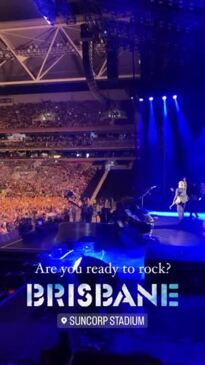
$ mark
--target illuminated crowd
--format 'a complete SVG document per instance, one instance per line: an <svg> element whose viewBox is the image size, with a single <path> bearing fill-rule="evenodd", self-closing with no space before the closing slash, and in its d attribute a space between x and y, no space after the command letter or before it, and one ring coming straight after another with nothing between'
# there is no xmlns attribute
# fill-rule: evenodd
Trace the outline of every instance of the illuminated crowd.
<svg viewBox="0 0 205 365"><path fill-rule="evenodd" d="M0 198L0 219L1 233L5 233L6 230L10 230L17 225L20 219L26 216L44 216L61 215L68 207L68 200L65 198L68 192L72 192L74 199L78 200L90 181L94 175L96 170L90 163L70 163L66 161L56 161L52 160L40 161L17 161L13 160L9 161L0 162L1 175L0 176L0 187L1 191Z"/></svg>
<svg viewBox="0 0 205 365"><path fill-rule="evenodd" d="M49 217L62 216L69 210L69 219L74 220L82 213L76 206L70 206L66 195L69 191L73 193L73 199L78 203L95 173L96 169L89 160L92 158L109 159L133 157L133 149L122 148L135 144L135 135L131 132L124 131L123 128L116 132L108 131L96 132L95 128L85 131L73 131L72 128L115 124L115 117L112 110L107 112L107 108L95 101L57 101L45 100L27 103L23 102L16 103L11 99L5 104L0 106L0 128L1 132L0 147L0 233L6 233L17 227L21 218L30 217L35 220L42 216L46 221ZM59 131L59 128L69 128L66 132ZM112 146L118 146L119 150L108 149ZM87 162L79 163L80 158L88 160ZM85 218L89 209L85 206ZM69 159L75 159L77 162L69 162ZM32 128L38 129L32 132Z"/></svg>

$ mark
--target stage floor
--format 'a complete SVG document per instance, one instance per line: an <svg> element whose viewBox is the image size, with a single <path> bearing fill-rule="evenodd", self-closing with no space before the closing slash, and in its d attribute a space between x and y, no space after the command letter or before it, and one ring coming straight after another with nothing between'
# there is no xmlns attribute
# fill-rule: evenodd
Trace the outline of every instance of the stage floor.
<svg viewBox="0 0 205 365"><path fill-rule="evenodd" d="M135 256L143 250L150 251L153 258L159 259L160 257L164 259L183 260L187 261L189 258L193 261L205 262L205 252L204 248L205 240L205 221L201 220L185 218L183 224L179 224L177 217L155 217L155 225L151 237L146 236L144 239L139 238L135 233L133 229L128 228L117 231L112 224L101 224L69 223L62 223L57 232L48 234L42 238L40 235L27 237L26 240L18 239L12 242L0 244L0 253L18 253L37 254L50 251L54 248L63 246L69 249L74 247L76 242L81 242L92 241L97 242L97 251L101 249L106 251L122 249L123 256L130 251L132 255L135 249Z"/></svg>

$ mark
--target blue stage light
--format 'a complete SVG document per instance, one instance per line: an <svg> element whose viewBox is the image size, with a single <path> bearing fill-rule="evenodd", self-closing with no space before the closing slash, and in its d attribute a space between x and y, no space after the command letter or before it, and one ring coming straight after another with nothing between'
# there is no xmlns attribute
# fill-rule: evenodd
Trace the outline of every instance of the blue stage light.
<svg viewBox="0 0 205 365"><path fill-rule="evenodd" d="M168 100L167 99L167 96L163 96L162 99L164 101Z"/></svg>
<svg viewBox="0 0 205 365"><path fill-rule="evenodd" d="M155 99L153 97L149 97L149 101L153 101Z"/></svg>
<svg viewBox="0 0 205 365"><path fill-rule="evenodd" d="M139 102L143 102L145 100L143 98L139 98Z"/></svg>
<svg viewBox="0 0 205 365"><path fill-rule="evenodd" d="M173 95L172 97L175 101L177 99L177 95Z"/></svg>
<svg viewBox="0 0 205 365"><path fill-rule="evenodd" d="M68 19L71 15L71 10L70 5L69 5L67 0L59 0L61 1L53 0L33 0L37 7L39 11L47 22L48 22L48 24L54 25L58 16L62 17L64 21L68 22Z"/></svg>

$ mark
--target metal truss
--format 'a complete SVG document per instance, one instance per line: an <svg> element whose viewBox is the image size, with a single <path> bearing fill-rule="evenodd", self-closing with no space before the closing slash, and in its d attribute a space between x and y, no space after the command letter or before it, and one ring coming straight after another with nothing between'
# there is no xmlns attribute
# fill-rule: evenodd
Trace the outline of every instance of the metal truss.
<svg viewBox="0 0 205 365"><path fill-rule="evenodd" d="M49 25L41 20L36 21L16 22L12 24L0 23L0 86L13 85L38 84L45 83L72 82L85 81L83 69L82 50L82 44L80 36L80 24L57 24L54 26ZM100 55L96 58L95 65L95 74L96 80L102 80L107 78L106 56L105 49L101 46ZM120 78L128 78L132 77L132 65L127 62L126 66L123 64L120 70ZM120 57L123 57L123 50L120 50Z"/></svg>

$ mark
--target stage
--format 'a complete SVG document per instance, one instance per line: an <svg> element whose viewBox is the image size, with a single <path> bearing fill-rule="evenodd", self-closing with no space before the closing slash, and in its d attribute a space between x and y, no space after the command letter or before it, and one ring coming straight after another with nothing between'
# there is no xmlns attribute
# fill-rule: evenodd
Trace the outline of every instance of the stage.
<svg viewBox="0 0 205 365"><path fill-rule="evenodd" d="M59 262L64 265L69 264L83 255L95 258L120 267L127 265L138 267L147 265L152 266L159 262L170 263L171 267L169 275L135 275L127 280L135 285L136 281L143 283L148 288L151 282L179 282L180 294L178 308L157 308L147 305L142 310L148 314L148 329L110 329L68 330L73 351L84 349L86 346L106 352L110 352L118 354L145 353L155 357L169 365L205 365L204 343L205 339L204 329L205 325L204 313L205 299L205 252L204 248L205 240L204 222L200 220L191 220L187 219L179 225L176 217L155 217L155 226L151 236L142 237L136 236L133 230L128 228L119 231L112 225L100 225L66 224L53 234L46 237L42 241L24 242L20 239L1 246L0 251L1 262L5 260L14 260L41 261L50 264ZM0 360L13 359L23 360L32 358L34 362L39 360L41 351L56 345L61 330L57 328L56 321L57 313L63 312L59 307L57 311L31 308L25 310L26 304L26 290L24 286L13 295L0 304ZM122 281L122 276L119 272L118 280ZM110 236L114 242L111 244Z"/></svg>
<svg viewBox="0 0 205 365"><path fill-rule="evenodd" d="M98 250L102 249L108 251L122 249L124 254L128 253L134 249L137 257L137 252L146 249L146 251L151 250L152 252L151 256L157 259L169 259L186 261L190 258L195 261L205 261L205 252L204 248L205 238L205 222L201 219L193 219L185 218L183 223L179 224L177 217L169 216L170 217L154 215L155 222L151 236L145 235L143 238L135 234L134 229L127 227L123 229L116 228L113 224L77 223L61 223L59 227L51 232L44 233L42 238L41 234L31 233L24 237L24 240L20 237L13 241L5 242L0 245L0 254L6 253L35 255L42 253L50 252L54 248L56 249L61 247L71 249L75 246L85 243L94 242Z"/></svg>

